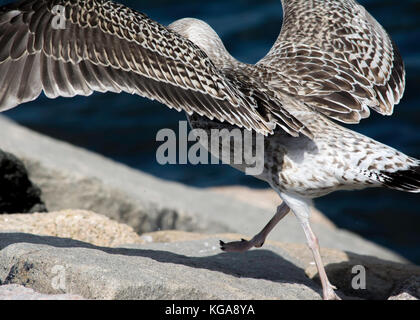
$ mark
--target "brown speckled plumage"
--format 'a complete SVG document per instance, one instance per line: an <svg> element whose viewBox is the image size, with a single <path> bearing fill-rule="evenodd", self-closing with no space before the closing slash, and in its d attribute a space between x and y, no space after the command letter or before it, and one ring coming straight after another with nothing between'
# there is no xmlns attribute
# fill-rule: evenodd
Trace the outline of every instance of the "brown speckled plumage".
<svg viewBox="0 0 420 320"><path fill-rule="evenodd" d="M275 44L267 56L258 63L269 68L273 80L288 93L301 96L318 110L328 116L347 123L357 123L361 119L369 116L369 107L382 114L390 115L402 96L405 84L405 74L403 62L396 46L379 23L361 6L352 0L341 1L331 0L295 0L293 1L283 1L284 11L284 18L282 30Z"/></svg>

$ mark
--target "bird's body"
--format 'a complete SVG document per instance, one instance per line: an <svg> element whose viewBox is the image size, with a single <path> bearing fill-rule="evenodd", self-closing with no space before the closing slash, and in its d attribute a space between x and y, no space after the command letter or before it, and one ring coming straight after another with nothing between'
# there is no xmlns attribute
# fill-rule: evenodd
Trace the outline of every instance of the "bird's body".
<svg viewBox="0 0 420 320"><path fill-rule="evenodd" d="M305 108L300 109L296 108L296 112L301 114L300 119L313 134L312 140L305 136L293 137L282 131L278 131L274 134L264 138L264 171L256 177L266 182L277 191L288 193L301 197L310 199L317 198L338 190L348 190L363 189L369 187L380 187L386 185L386 173L402 171L420 165L417 160L407 156L392 148L361 134L338 125L321 114L315 114ZM233 131L237 127L195 115L190 115L189 120L192 128L205 130L210 138L212 129ZM232 142L228 153L233 159L227 159L227 163L245 173L245 169L253 166L253 164L247 165L245 160L239 161L241 164L235 166L233 156L242 152L235 151L235 147L244 150L243 142L237 146ZM255 138L250 149L256 151ZM217 154L222 155L222 144ZM210 139L205 145L210 146ZM301 115L307 113L306 117Z"/></svg>
<svg viewBox="0 0 420 320"><path fill-rule="evenodd" d="M397 48L381 25L354 0L282 0L284 15L282 31L270 52L255 65L242 64L231 56L214 30L204 22L190 18L178 20L166 28L143 14L110 1L98 0L28 0L0 8L0 112L37 98L42 91L50 98L61 96L89 95L94 91L128 92L159 101L179 111L185 110L193 128L202 129L210 135L212 129L253 131L264 137L263 170L257 177L269 183L278 193L284 202L262 232L249 241L221 244L226 251L241 251L261 246L269 232L291 209L302 225L320 275L324 299L338 298L328 280L321 259L318 242L309 225L311 199L336 191L385 186L403 191L420 192L420 162L370 138L341 126L337 122L356 123L370 115L370 109L389 116L402 96L405 84L404 66ZM249 164L229 162L236 168L245 172ZM236 149L236 144L218 148Z"/></svg>

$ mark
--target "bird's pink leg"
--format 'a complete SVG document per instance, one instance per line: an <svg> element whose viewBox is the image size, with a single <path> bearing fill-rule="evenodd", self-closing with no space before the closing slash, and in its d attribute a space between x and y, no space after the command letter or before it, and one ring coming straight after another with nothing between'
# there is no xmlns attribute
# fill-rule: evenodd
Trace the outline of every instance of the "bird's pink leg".
<svg viewBox="0 0 420 320"><path fill-rule="evenodd" d="M227 252L243 252L248 250L254 247L262 247L268 235L278 223L281 220L287 215L290 210L288 206L283 202L277 209L277 211L275 215L261 231L261 232L256 235L249 241L243 239L240 241L225 243L222 241L220 241L221 249Z"/></svg>
<svg viewBox="0 0 420 320"><path fill-rule="evenodd" d="M319 243L317 238L311 228L308 219L303 219L305 220L300 220L305 233L309 248L311 249L320 278L323 290L323 300L341 300L334 291L336 288L329 282L321 257Z"/></svg>
<svg viewBox="0 0 420 320"><path fill-rule="evenodd" d="M311 214L310 207L311 200L298 196L280 192L279 195L287 204L295 215L300 223L304 231L306 237L307 243L312 252L321 282L323 291L323 300L341 300L334 291L335 287L329 282L321 257L319 243L317 238L312 230L309 222L310 214Z"/></svg>

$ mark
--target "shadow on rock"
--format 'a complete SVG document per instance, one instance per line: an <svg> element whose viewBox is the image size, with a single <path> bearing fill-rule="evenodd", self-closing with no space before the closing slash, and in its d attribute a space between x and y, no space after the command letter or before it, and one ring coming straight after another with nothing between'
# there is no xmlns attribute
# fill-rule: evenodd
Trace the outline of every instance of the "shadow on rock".
<svg viewBox="0 0 420 320"><path fill-rule="evenodd" d="M306 277L304 271L292 262L272 251L266 250L253 250L243 253L223 253L213 254L215 251L203 253L199 249L202 245L198 246L196 241L177 243L154 243L146 245L144 249L136 248L113 248L101 247L80 241L69 239L46 236L42 236L20 233L5 233L0 241L0 251L11 245L21 243L26 243L38 245L45 245L60 248L82 248L94 250L99 250L107 254L112 255L149 258L161 263L176 264L194 268L220 272L240 278L245 278L262 279L274 282L285 283L295 283L304 285L309 287L315 291L320 292L315 283ZM13 274L7 277L9 283L13 283ZM85 255L85 260L89 260L89 255Z"/></svg>
<svg viewBox="0 0 420 320"><path fill-rule="evenodd" d="M420 267L415 265L398 263L385 260L374 257L355 254L350 252L346 252L348 260L346 261L326 264L325 268L331 282L342 292L348 296L374 300L384 300L395 294L401 293L402 287L407 280L414 276L420 276ZM308 275L320 285L319 274L312 275Z"/></svg>
<svg viewBox="0 0 420 320"><path fill-rule="evenodd" d="M29 180L27 171L23 163L17 158L11 154L0 150L0 213L21 213L46 212L47 210L45 205L41 199L41 190Z"/></svg>

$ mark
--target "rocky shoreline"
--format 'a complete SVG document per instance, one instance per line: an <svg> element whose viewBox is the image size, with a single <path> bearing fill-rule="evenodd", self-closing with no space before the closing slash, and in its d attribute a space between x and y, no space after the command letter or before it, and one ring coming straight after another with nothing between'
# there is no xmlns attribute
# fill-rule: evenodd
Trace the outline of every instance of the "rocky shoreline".
<svg viewBox="0 0 420 320"><path fill-rule="evenodd" d="M304 237L294 217L290 215L276 228L263 248L240 254L222 253L218 246L219 239L226 241L252 237L271 217L279 200L269 191L259 191L237 187L225 189L203 190L161 180L76 147L38 134L0 117L0 125L3 130L0 146L0 181L5 181L0 188L0 208L12 208L0 217L0 299L320 299L320 288L310 252L306 247ZM354 299L415 299L420 297L420 267L412 265L396 254L347 231L336 228L326 217L314 209L313 217L314 229L319 236L326 269L332 282L338 286L340 297ZM366 271L366 289L355 290L352 285L353 267L362 265ZM6 197L10 186L15 186L12 201ZM28 209L18 209L24 204ZM16 180L10 170L16 172Z"/></svg>

